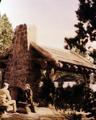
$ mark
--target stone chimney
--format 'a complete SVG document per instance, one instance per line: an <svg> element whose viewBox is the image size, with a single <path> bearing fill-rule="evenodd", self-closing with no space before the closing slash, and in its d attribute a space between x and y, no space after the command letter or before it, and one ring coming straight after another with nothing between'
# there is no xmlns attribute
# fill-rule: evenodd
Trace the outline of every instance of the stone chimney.
<svg viewBox="0 0 96 120"><path fill-rule="evenodd" d="M22 24L24 25L20 25L16 27L15 31L13 44L12 51L9 56L7 65L4 76L4 81L9 83L11 87L12 86L24 88L25 84L25 83L29 83L30 84L33 91L33 99L37 100L38 96L38 90L39 90L38 86L40 79L41 76L40 65L36 64L34 60L35 58L36 60L35 55L39 53L34 52L33 48L30 45L30 49L28 51L28 41L27 32L27 28L26 24Z"/></svg>
<svg viewBox="0 0 96 120"><path fill-rule="evenodd" d="M29 57L28 55L27 36L27 27L24 23L24 25L20 25L16 27L14 35L13 47L11 55L8 61L8 63L5 73L5 81L9 83L12 86L16 86L23 87L26 82L26 81L28 77L28 70L29 68L28 63L29 65L28 61Z"/></svg>

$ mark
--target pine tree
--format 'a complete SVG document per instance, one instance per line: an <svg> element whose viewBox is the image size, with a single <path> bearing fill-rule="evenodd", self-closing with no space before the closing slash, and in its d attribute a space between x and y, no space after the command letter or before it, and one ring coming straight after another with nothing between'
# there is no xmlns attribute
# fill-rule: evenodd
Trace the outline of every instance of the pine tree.
<svg viewBox="0 0 96 120"><path fill-rule="evenodd" d="M79 51L79 53L84 53L82 54L86 53L87 49L86 50L86 46L89 40L90 41L96 41L96 0L79 0L79 7L77 11L76 12L77 17L78 21L78 23L74 25L77 29L75 32L76 32L76 36L72 38L65 38L65 41L67 45L64 47L67 49L71 49L75 48L75 51Z"/></svg>
<svg viewBox="0 0 96 120"><path fill-rule="evenodd" d="M5 13L4 15L0 17L0 51L1 53L5 51L4 50L10 46L12 42L13 35L13 31L12 26L9 21L7 16L6 15Z"/></svg>

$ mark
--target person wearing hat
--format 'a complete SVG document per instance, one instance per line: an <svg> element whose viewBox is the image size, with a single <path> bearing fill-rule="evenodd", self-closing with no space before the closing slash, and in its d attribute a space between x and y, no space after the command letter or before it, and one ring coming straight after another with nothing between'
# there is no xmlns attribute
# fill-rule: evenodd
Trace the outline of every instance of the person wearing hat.
<svg viewBox="0 0 96 120"><path fill-rule="evenodd" d="M3 86L3 87L4 88L0 89L0 93L4 93L2 96L2 101L3 103L1 104L4 104L8 106L11 106L9 105L13 106L13 112L16 112L17 108L16 105L16 101L11 99L11 97L10 93L8 89L9 88L9 84L8 83L4 83Z"/></svg>

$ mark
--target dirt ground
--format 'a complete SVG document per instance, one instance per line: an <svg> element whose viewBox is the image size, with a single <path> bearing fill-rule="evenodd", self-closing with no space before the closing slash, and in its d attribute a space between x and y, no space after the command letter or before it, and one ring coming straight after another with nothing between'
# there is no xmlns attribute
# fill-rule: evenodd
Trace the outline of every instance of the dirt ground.
<svg viewBox="0 0 96 120"><path fill-rule="evenodd" d="M36 112L36 113L25 114L23 113L8 113L4 114L1 116L1 120L64 120L64 116L60 114L60 113L50 109L51 108L37 107L35 108Z"/></svg>
<svg viewBox="0 0 96 120"><path fill-rule="evenodd" d="M25 114L21 113L7 113L2 115L0 119L1 120L69 120L67 116L66 118L66 116L70 115L70 111L63 112L59 111L54 110L56 109L49 108L39 107L34 108L36 109L36 113ZM94 118L90 118L90 119L86 117L86 113L82 113L84 112L80 113L76 113L78 114L82 114L83 116L81 120L96 120Z"/></svg>

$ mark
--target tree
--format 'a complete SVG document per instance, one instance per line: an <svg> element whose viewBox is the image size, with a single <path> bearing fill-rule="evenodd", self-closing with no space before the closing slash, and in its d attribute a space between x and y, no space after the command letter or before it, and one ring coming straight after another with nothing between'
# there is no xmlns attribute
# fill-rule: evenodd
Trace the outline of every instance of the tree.
<svg viewBox="0 0 96 120"><path fill-rule="evenodd" d="M86 53L87 49L86 48L87 43L90 41L93 42L91 41L96 41L96 0L79 0L79 7L77 11L76 10L77 20L78 18L78 23L74 25L77 29L75 32L76 32L76 36L72 38L65 38L66 45L65 46L66 49L71 49L75 48L75 51L79 51L79 53L84 53L82 54Z"/></svg>
<svg viewBox="0 0 96 120"><path fill-rule="evenodd" d="M93 49L92 53L91 51L89 55L94 59L94 64L96 64L96 49Z"/></svg>
<svg viewBox="0 0 96 120"><path fill-rule="evenodd" d="M13 31L12 26L9 21L7 16L6 15L5 13L4 15L0 17L0 51L1 53L5 51L4 50L10 46L12 42L13 36Z"/></svg>

